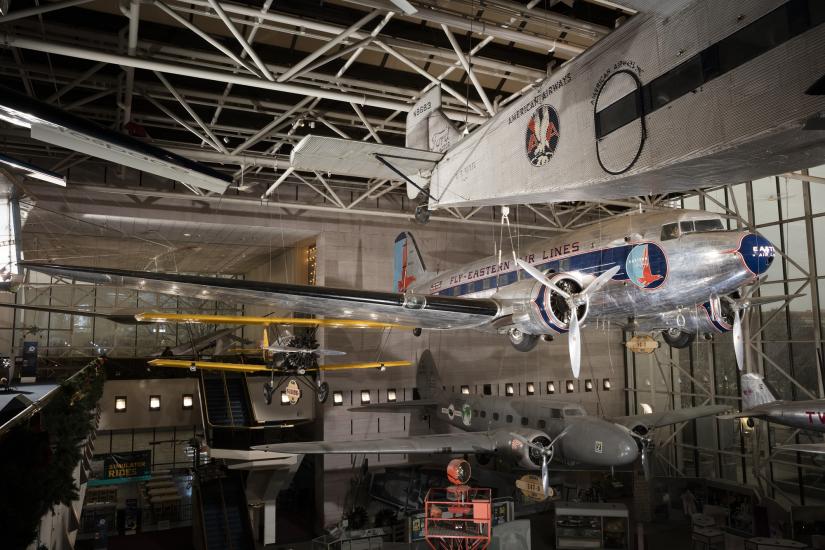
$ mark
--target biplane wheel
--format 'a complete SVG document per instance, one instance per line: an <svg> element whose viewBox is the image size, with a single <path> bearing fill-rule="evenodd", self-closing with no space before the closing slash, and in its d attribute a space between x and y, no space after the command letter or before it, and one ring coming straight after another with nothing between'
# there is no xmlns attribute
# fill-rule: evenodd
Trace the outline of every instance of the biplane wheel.
<svg viewBox="0 0 825 550"><path fill-rule="evenodd" d="M681 349L688 347L694 340L695 334L691 332L685 332L677 329L672 331L666 330L662 331L663 340L671 347Z"/></svg>
<svg viewBox="0 0 825 550"><path fill-rule="evenodd" d="M329 395L329 386L327 382L320 382L317 392L317 396L318 402L322 404L325 403Z"/></svg>
<svg viewBox="0 0 825 550"><path fill-rule="evenodd" d="M426 204L421 204L416 207L415 212L415 221L420 224L423 225L428 223L430 218L431 213Z"/></svg>
<svg viewBox="0 0 825 550"><path fill-rule="evenodd" d="M272 401L272 397L274 392L274 384L270 381L264 382L263 388L265 400L267 405L271 405Z"/></svg>
<svg viewBox="0 0 825 550"><path fill-rule="evenodd" d="M422 333L422 328L419 327L415 327L412 332L415 337L420 337Z"/></svg>

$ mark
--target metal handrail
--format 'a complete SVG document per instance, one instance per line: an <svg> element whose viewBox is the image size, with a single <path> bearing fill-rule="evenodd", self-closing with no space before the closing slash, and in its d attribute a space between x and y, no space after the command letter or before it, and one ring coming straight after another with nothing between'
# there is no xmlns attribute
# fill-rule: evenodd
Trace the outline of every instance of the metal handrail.
<svg viewBox="0 0 825 550"><path fill-rule="evenodd" d="M226 372L221 372L221 378L223 382L224 393L226 401L228 414L229 414L231 426L235 428L234 416L232 412L232 405L230 397L229 398L228 387L226 381Z"/></svg>

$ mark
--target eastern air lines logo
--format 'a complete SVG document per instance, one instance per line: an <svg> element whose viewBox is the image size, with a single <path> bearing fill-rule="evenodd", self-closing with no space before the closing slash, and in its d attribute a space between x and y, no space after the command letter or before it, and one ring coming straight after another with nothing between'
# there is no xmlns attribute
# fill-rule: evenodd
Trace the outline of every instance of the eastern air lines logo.
<svg viewBox="0 0 825 550"><path fill-rule="evenodd" d="M551 160L557 147L560 137L560 126L558 113L555 108L549 105L541 105L534 112L527 124L525 147L527 157L532 165L538 167L543 166Z"/></svg>
<svg viewBox="0 0 825 550"><path fill-rule="evenodd" d="M638 287L646 289L653 289L659 287L664 281L667 275L667 263L665 255L662 249L654 244L641 244L634 247L629 253L625 263L625 269L630 281Z"/></svg>

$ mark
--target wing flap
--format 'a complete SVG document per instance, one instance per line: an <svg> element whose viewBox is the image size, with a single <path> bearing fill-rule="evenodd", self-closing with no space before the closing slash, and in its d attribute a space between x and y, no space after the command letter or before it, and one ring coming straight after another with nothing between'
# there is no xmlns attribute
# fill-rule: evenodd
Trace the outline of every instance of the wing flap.
<svg viewBox="0 0 825 550"><path fill-rule="evenodd" d="M345 139L313 135L307 135L295 146L291 154L291 167L300 170L308 170L360 177L399 180L399 175L377 159L376 155L383 157L401 172L408 176L431 171L437 162L442 158L443 154L423 150Z"/></svg>
<svg viewBox="0 0 825 550"><path fill-rule="evenodd" d="M369 319L379 322L437 329L470 328L490 323L499 315L498 303L489 299L436 296L417 296L415 301L400 293L287 284L165 273L20 262L20 266L56 276L100 284L151 292L204 299L269 306L310 314L346 319Z"/></svg>
<svg viewBox="0 0 825 550"><path fill-rule="evenodd" d="M345 454L352 453L363 454L453 454L487 452L493 452L497 448L494 439L489 432L462 432L456 433L425 435L397 438L388 438L376 440L346 441L321 441L274 444L252 447L256 450L293 454Z"/></svg>

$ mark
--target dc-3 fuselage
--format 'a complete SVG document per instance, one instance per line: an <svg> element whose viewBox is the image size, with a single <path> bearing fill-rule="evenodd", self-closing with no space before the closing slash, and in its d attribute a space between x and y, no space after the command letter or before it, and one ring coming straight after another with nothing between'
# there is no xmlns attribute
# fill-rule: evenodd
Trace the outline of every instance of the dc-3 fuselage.
<svg viewBox="0 0 825 550"><path fill-rule="evenodd" d="M661 210L618 217L539 242L518 251L519 258L543 272L560 287L571 293L579 292L605 271L618 265L619 271L577 309L580 322L587 316L603 321L611 321L635 330L662 330L711 333L730 330L732 321L729 309L720 297L734 293L744 285L753 284L768 269L775 255L774 247L764 237L741 230L728 230L724 217L704 211L680 210ZM558 293L535 279L517 265L510 253L492 256L421 281L402 275L400 280L409 283L403 290L414 293L492 299L500 305L499 317L491 327L533 335L564 333L569 326L570 309Z"/></svg>

